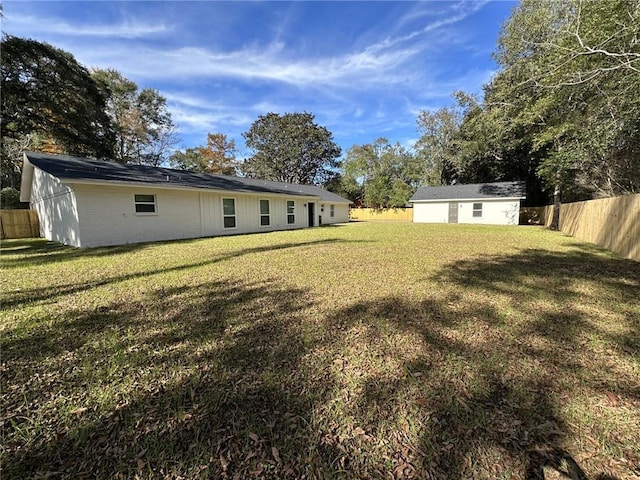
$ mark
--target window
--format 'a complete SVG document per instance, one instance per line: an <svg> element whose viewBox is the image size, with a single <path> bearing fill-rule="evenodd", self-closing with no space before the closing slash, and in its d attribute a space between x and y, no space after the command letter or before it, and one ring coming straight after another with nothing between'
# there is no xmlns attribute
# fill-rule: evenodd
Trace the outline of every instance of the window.
<svg viewBox="0 0 640 480"><path fill-rule="evenodd" d="M235 200L232 198L223 198L223 228L236 228Z"/></svg>
<svg viewBox="0 0 640 480"><path fill-rule="evenodd" d="M290 224L294 224L295 222L295 205L294 201L287 201L287 223Z"/></svg>
<svg viewBox="0 0 640 480"><path fill-rule="evenodd" d="M335 205L331 204L333 205L330 205L330 217L335 217Z"/></svg>
<svg viewBox="0 0 640 480"><path fill-rule="evenodd" d="M269 200L259 200L260 214L260 226L269 226L270 224L270 217Z"/></svg>
<svg viewBox="0 0 640 480"><path fill-rule="evenodd" d="M481 203L474 203L473 206L473 212L472 216L475 217L482 217L482 208L483 204Z"/></svg>
<svg viewBox="0 0 640 480"><path fill-rule="evenodd" d="M138 214L156 214L156 199L155 195L136 194L134 195L135 211Z"/></svg>

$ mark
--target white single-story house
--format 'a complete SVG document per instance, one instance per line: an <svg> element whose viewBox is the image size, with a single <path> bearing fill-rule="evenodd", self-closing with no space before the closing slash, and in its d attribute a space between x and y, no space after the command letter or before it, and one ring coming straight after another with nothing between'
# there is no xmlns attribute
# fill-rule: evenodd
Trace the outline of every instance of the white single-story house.
<svg viewBox="0 0 640 480"><path fill-rule="evenodd" d="M316 186L293 184L138 165L129 165L69 156L27 152L24 157L21 185L21 201L30 202L30 207L38 213L41 235L50 240L77 247L94 247L156 241L302 228L335 223L348 222L350 201Z"/></svg>
<svg viewBox="0 0 640 480"><path fill-rule="evenodd" d="M420 187L409 201L413 204L413 223L456 223L479 224L517 225L519 220L520 201L526 198L526 191L524 182L497 182L498 183L462 184L449 186L427 187Z"/></svg>

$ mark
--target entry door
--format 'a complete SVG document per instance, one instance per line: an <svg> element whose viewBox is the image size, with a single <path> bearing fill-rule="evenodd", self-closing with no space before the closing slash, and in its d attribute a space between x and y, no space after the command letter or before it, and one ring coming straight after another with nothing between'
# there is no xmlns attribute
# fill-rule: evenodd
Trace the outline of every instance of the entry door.
<svg viewBox="0 0 640 480"><path fill-rule="evenodd" d="M315 204L313 203L308 203L308 226L312 228L315 224L314 220L315 216Z"/></svg>
<svg viewBox="0 0 640 480"><path fill-rule="evenodd" d="M458 202L450 202L449 205L448 223L458 223Z"/></svg>

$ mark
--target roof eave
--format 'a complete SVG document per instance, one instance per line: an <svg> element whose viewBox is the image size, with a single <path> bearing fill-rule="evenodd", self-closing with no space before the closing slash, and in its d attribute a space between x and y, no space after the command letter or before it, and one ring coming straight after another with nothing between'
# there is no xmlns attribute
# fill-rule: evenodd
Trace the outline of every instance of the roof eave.
<svg viewBox="0 0 640 480"><path fill-rule="evenodd" d="M293 192L292 193L280 192L257 192L238 190L234 190L205 187L198 187L179 185L174 184L168 185L164 185L159 183L131 182L116 180L113 181L101 180L81 179L57 177L65 185L81 184L92 185L117 186L155 189L174 190L223 193L234 194L236 195L240 194L256 196L266 196L264 195L274 196L319 199L320 197L313 195L302 194Z"/></svg>
<svg viewBox="0 0 640 480"><path fill-rule="evenodd" d="M412 203L419 203L421 202L426 203L449 202L474 201L491 201L514 200L522 200L526 199L526 196L513 196L509 197L490 197L468 198L459 198L437 199L410 199L409 202Z"/></svg>

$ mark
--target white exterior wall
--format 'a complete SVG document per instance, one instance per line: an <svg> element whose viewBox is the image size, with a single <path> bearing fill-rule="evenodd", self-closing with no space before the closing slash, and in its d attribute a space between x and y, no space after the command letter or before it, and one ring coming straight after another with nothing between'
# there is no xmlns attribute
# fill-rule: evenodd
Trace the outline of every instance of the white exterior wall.
<svg viewBox="0 0 640 480"><path fill-rule="evenodd" d="M297 198L268 195L247 195L231 193L208 193L201 193L207 209L212 211L212 215L205 215L205 220L207 227L204 236L213 236L282 230L290 229L303 228L308 226L307 210L304 206L309 200ZM236 228L223 228L223 209L222 198L235 198L236 222ZM269 200L270 226L264 226L260 225L260 200ZM295 224L287 224L287 200L294 200Z"/></svg>
<svg viewBox="0 0 640 480"><path fill-rule="evenodd" d="M459 202L458 215L458 223L488 224L507 225L518 225L520 204L520 200L484 200L473 202ZM482 203L482 217L473 217L473 203Z"/></svg>
<svg viewBox="0 0 640 480"><path fill-rule="evenodd" d="M448 223L448 203L416 203L413 204L413 223Z"/></svg>
<svg viewBox="0 0 640 480"><path fill-rule="evenodd" d="M349 221L349 204L341 203L334 203L319 201L317 203L316 210L318 218L316 224L320 225L320 216L322 220L321 225L340 223L345 223ZM331 205L334 205L334 216L331 218Z"/></svg>
<svg viewBox="0 0 640 480"><path fill-rule="evenodd" d="M80 240L73 245L81 247L91 247L117 245L132 243L239 234L301 228L308 227L307 209L303 206L311 199L302 197L291 197L214 192L202 190L184 190L160 188L152 186L131 186L87 184L74 184L73 188L77 198L79 223L82 227ZM156 214L135 213L135 194L156 195ZM223 228L223 198L233 198L235 202L236 228ZM270 214L270 226L260 226L259 203L260 199L269 200ZM294 200L295 224L287 224L287 200Z"/></svg>
<svg viewBox="0 0 640 480"><path fill-rule="evenodd" d="M68 245L80 247L80 230L76 198L74 191L70 186L62 184L57 178L39 169L34 169L33 174L30 202L31 209L35 210L38 215L41 235L46 239Z"/></svg>
<svg viewBox="0 0 640 480"><path fill-rule="evenodd" d="M200 207L197 194L172 190L156 190L148 188L116 187L84 184L74 184L78 205L79 220L81 227L81 238L80 247L89 247L117 245L150 241L167 240L202 236L200 224ZM135 210L134 194L156 194L156 214L137 214Z"/></svg>
<svg viewBox="0 0 640 480"><path fill-rule="evenodd" d="M449 203L454 202L458 203L458 223L475 224L518 225L520 205L520 201L511 199L505 200L488 200L473 200L469 201L455 200L440 202L414 202L413 215L413 221L416 223L448 223L449 215ZM473 203L482 203L482 217L473 217Z"/></svg>

